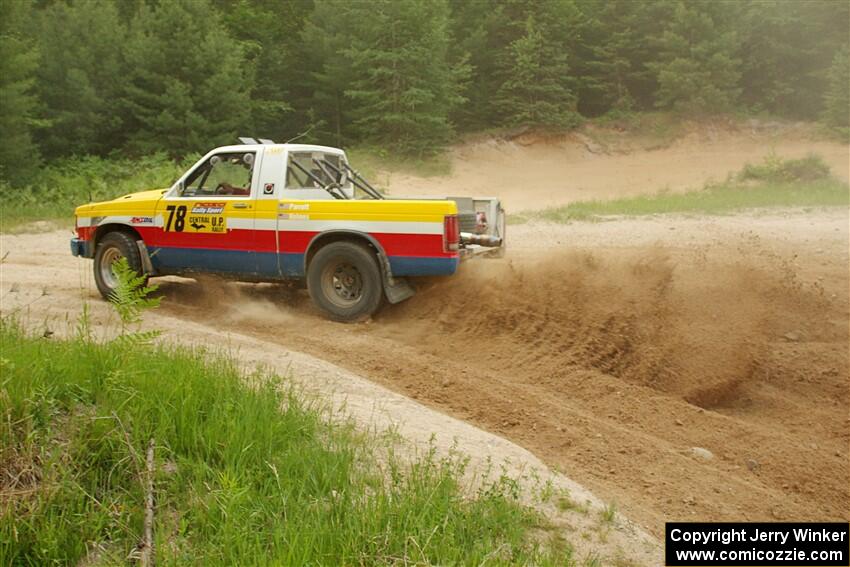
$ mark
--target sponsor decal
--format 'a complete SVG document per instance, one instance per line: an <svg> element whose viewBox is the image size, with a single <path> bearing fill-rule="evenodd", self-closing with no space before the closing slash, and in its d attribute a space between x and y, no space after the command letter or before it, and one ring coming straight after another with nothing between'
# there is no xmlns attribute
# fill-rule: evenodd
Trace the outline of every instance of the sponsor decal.
<svg viewBox="0 0 850 567"><path fill-rule="evenodd" d="M263 194L266 195L270 195L274 193L274 183L266 183L265 185L264 183Z"/></svg>
<svg viewBox="0 0 850 567"><path fill-rule="evenodd" d="M188 225L192 232L215 233L224 233L226 230L226 220L224 216L216 215L189 215L187 219Z"/></svg>
<svg viewBox="0 0 850 567"><path fill-rule="evenodd" d="M165 208L168 214L165 226L165 232L181 232L210 233L217 234L226 232L226 219L221 213L224 209L225 203L196 203L187 215L187 205L169 205ZM209 211L217 211L217 214Z"/></svg>
<svg viewBox="0 0 850 567"><path fill-rule="evenodd" d="M200 215L206 214L211 215L218 215L223 213L226 205L226 203L219 202L215 203L199 202L193 205L191 212L191 214Z"/></svg>
<svg viewBox="0 0 850 567"><path fill-rule="evenodd" d="M154 222L153 217L143 216L137 216L130 219L131 224L153 224Z"/></svg>
<svg viewBox="0 0 850 567"><path fill-rule="evenodd" d="M278 218L282 220L310 220L310 216L306 214L292 213L279 213Z"/></svg>
<svg viewBox="0 0 850 567"><path fill-rule="evenodd" d="M283 210L300 211L307 211L310 209L310 205L307 203L282 203L279 208Z"/></svg>

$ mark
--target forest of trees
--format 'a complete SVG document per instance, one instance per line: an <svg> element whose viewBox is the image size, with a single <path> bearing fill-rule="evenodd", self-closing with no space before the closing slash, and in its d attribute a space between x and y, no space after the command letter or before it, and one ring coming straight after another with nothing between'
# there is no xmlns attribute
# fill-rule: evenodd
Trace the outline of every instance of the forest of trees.
<svg viewBox="0 0 850 567"><path fill-rule="evenodd" d="M569 128L587 117L658 109L697 115L731 112L760 113L795 119L820 120L847 135L850 109L850 2L844 0L237 0L0 0L0 178L20 183L42 162L70 155L140 155L163 150L177 158L249 135L283 141L309 129L304 139L342 146L354 143L372 144L415 155L441 148L459 133L514 126Z"/></svg>

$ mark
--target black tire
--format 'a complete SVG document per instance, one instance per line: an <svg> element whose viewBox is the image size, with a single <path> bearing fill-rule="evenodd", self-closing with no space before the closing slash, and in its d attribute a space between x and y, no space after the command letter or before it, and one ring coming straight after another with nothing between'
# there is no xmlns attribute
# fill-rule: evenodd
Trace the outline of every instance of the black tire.
<svg viewBox="0 0 850 567"><path fill-rule="evenodd" d="M94 258L94 276L97 287L102 296L108 300L116 284L114 276L110 276L112 263L122 257L126 258L129 266L141 275L142 269L141 253L134 239L126 233L116 231L104 235L97 243Z"/></svg>
<svg viewBox="0 0 850 567"><path fill-rule="evenodd" d="M353 322L365 319L372 315L380 306L383 296L383 287L381 275L375 254L365 246L346 241L341 241L328 244L319 250L313 258L308 268L307 285L310 296L317 306L325 312L333 320L344 322Z"/></svg>

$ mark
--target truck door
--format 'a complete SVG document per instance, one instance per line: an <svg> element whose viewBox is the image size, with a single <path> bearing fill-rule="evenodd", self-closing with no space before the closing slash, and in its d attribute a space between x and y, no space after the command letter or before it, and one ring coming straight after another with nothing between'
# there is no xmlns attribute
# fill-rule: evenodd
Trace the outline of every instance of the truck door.
<svg viewBox="0 0 850 567"><path fill-rule="evenodd" d="M279 145L263 146L262 167L258 173L257 184L258 190L255 202L255 248L257 255L257 270L259 275L272 279L280 278L281 272L278 261L278 252L277 225L279 213L279 201L283 185L283 180L285 168L283 147Z"/></svg>
<svg viewBox="0 0 850 567"><path fill-rule="evenodd" d="M178 187L157 204L157 224L161 229L151 251L153 264L163 272L195 271L217 273L254 274L257 270L255 239L255 198L257 194L256 180L260 157L256 151L223 151L212 155L195 167Z"/></svg>

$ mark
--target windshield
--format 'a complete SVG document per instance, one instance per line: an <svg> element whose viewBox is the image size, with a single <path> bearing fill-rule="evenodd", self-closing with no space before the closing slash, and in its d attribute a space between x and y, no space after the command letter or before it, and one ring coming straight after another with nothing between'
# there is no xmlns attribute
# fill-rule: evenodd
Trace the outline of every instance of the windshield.
<svg viewBox="0 0 850 567"><path fill-rule="evenodd" d="M231 152L213 155L187 176L181 196L226 195L250 195L251 184L255 152Z"/></svg>

